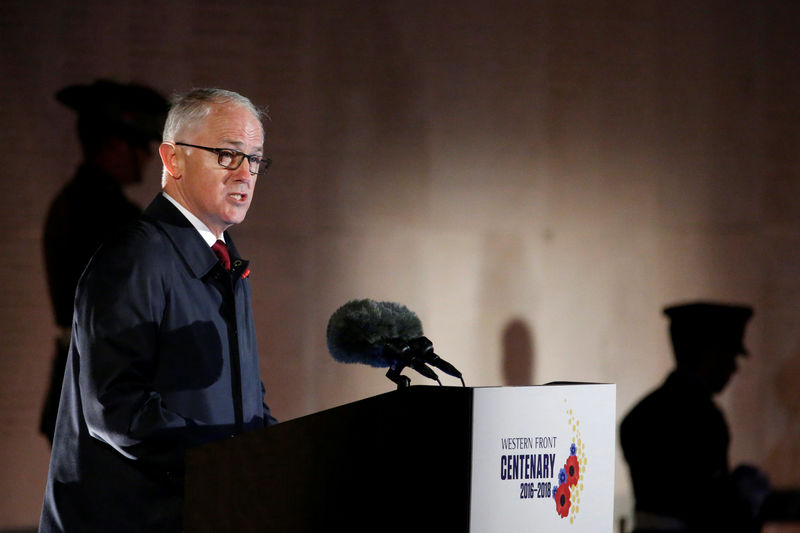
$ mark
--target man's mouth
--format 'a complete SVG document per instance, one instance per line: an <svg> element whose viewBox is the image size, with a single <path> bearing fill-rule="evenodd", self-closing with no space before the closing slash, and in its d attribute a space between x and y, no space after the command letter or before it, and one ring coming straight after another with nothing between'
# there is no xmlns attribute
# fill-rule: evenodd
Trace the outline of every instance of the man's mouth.
<svg viewBox="0 0 800 533"><path fill-rule="evenodd" d="M230 193L229 196L230 197L237 201L242 201L246 199L248 195L241 193Z"/></svg>

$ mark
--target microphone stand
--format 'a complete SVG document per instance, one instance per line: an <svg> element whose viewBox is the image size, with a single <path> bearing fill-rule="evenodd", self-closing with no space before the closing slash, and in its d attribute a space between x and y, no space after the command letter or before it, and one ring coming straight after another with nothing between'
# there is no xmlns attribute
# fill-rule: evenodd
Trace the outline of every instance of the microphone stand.
<svg viewBox="0 0 800 533"><path fill-rule="evenodd" d="M401 372L406 366L398 363L394 363L396 364L391 365L390 369L387 371L386 376L397 385L397 389L399 390L410 386L410 378L406 376L401 374Z"/></svg>
<svg viewBox="0 0 800 533"><path fill-rule="evenodd" d="M408 344L399 339L392 339L384 345L385 355L388 353L391 364L386 376L396 384L398 389L407 388L410 384L410 378L400 374L405 367L409 366L424 376L437 382L441 387L441 383L435 372L428 367L424 361L417 359Z"/></svg>

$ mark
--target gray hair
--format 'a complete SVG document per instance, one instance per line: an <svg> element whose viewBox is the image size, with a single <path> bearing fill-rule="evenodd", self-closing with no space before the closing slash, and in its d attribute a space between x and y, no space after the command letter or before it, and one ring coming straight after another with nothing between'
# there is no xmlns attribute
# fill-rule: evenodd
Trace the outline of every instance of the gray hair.
<svg viewBox="0 0 800 533"><path fill-rule="evenodd" d="M202 121L209 115L212 105L234 104L243 106L249 111L260 121L269 116L266 112L258 108L246 97L232 91L215 88L196 88L187 92L175 95L172 99L172 104L167 116L162 137L165 142L175 142L178 135L186 129ZM165 167L162 174L162 186L166 184L167 171Z"/></svg>

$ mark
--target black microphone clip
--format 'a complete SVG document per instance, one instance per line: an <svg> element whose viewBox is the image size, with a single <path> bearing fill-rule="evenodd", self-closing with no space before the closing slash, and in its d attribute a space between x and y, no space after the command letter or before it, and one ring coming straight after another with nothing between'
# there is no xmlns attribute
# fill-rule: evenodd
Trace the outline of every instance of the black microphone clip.
<svg viewBox="0 0 800 533"><path fill-rule="evenodd" d="M420 359L449 375L463 380L461 372L455 367L434 353L432 342L427 337L421 336L410 340L409 339L408 343L415 357Z"/></svg>
<svg viewBox="0 0 800 533"><path fill-rule="evenodd" d="M455 367L434 353L432 342L423 335L409 340L397 339L390 339L383 345L383 355L390 367L386 374L388 378L397 384L398 388L410 386L410 379L400 373L408 365L422 375L437 382L441 386L442 384L437 375L428 365L432 366L448 374L461 380L462 386L465 385L461 372Z"/></svg>
<svg viewBox="0 0 800 533"><path fill-rule="evenodd" d="M417 358L408 343L400 339L391 339L386 341L383 347L383 356L389 364L389 370L386 375L391 380L397 384L398 388L403 388L410 385L410 378L401 374L402 370L407 367L411 367L419 373L424 376L435 381L441 385L438 375L426 365L425 361Z"/></svg>

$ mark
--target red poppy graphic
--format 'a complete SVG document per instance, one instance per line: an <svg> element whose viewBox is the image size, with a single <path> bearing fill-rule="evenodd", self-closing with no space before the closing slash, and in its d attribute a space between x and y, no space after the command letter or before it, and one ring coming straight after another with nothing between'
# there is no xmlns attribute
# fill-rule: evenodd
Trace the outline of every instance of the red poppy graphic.
<svg viewBox="0 0 800 533"><path fill-rule="evenodd" d="M575 455L571 455L568 459L565 465L565 470L567 475L567 479L565 484L569 486L575 486L580 478L580 471L578 459Z"/></svg>
<svg viewBox="0 0 800 533"><path fill-rule="evenodd" d="M570 491L567 483L562 483L557 489L555 496L557 511L562 518L566 518L568 516L571 504L570 497Z"/></svg>

